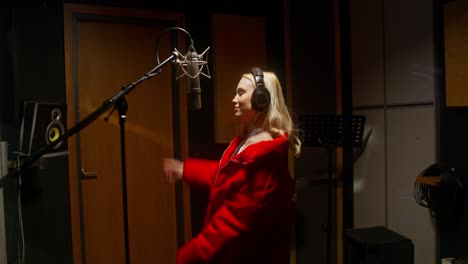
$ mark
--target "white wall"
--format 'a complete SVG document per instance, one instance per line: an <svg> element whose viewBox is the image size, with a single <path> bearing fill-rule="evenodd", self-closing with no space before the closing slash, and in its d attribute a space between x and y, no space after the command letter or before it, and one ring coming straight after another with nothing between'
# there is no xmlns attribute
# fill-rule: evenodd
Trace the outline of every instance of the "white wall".
<svg viewBox="0 0 468 264"><path fill-rule="evenodd" d="M414 180L419 173L435 161L436 153L436 146L434 93L435 89L432 9L433 1L419 0L352 0L351 5L351 26L353 105L355 114L361 114L367 116L366 131L373 130L366 149L355 165L354 178L354 227L359 228L375 226L384 226L411 239L415 247L415 264L436 264L436 231L427 209L421 207L414 201L413 190Z"/></svg>

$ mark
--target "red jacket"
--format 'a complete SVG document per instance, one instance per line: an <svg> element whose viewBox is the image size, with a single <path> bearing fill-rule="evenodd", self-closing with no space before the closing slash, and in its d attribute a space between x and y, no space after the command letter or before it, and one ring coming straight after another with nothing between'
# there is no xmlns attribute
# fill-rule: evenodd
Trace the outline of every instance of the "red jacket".
<svg viewBox="0 0 468 264"><path fill-rule="evenodd" d="M196 263L248 264L246 263L267 264L274 263L283 264L288 263L291 230L293 222L294 212L293 194L294 184L288 169L288 143L286 139L280 136L273 140L259 142L249 146L240 153L231 157L241 140L238 136L232 141L219 162L215 161L198 159L187 159L184 163L184 180L192 186L210 188L209 202L205 217L204 226L199 234L177 251L177 264Z"/></svg>

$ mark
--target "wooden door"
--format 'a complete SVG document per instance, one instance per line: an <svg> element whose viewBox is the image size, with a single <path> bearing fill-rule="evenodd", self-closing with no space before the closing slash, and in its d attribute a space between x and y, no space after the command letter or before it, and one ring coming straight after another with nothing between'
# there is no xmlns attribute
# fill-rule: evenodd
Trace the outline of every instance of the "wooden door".
<svg viewBox="0 0 468 264"><path fill-rule="evenodd" d="M176 210L176 198L174 185L166 183L161 172L161 161L163 157L176 155L185 156L187 147L185 93L173 92L179 85L174 79L171 64L166 64L158 75L137 85L135 89L125 97L128 104L125 126L125 143L126 185L122 182L120 129L117 110L112 114L107 122L103 118L109 114L110 109L69 141L70 159L70 192L72 208L74 263L100 264L105 263L125 263L126 251L124 247L128 242L130 263L174 263L177 246L177 217L184 217L185 225L189 223L188 215L180 215L190 210ZM158 35L170 26L181 25L180 15L128 9L65 5L65 42L67 98L69 123L73 124L87 116L115 94L124 86L138 79L157 65L155 41ZM168 34L161 38L159 58L163 60L168 57L177 39ZM128 213L124 214L123 189L128 193L126 202ZM128 241L124 235L124 219L128 220ZM84 177L82 172L93 173L93 177ZM184 42L181 36L179 42Z"/></svg>

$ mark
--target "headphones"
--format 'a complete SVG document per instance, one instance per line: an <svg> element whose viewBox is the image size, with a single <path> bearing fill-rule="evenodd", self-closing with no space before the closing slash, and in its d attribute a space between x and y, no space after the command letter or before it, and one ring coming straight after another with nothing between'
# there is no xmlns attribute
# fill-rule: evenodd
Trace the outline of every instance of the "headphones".
<svg viewBox="0 0 468 264"><path fill-rule="evenodd" d="M250 70L254 78L256 87L252 94L251 100L251 104L253 109L259 112L263 112L267 110L269 106L270 102L270 93L265 87L263 71L258 67L254 67Z"/></svg>

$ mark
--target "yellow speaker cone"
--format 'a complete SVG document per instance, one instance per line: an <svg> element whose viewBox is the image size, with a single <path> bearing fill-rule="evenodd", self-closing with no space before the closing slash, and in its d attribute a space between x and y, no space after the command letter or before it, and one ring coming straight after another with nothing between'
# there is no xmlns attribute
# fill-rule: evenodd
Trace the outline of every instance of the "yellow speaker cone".
<svg viewBox="0 0 468 264"><path fill-rule="evenodd" d="M60 130L58 128L54 127L50 129L48 136L49 141L51 142L55 142L60 136Z"/></svg>

